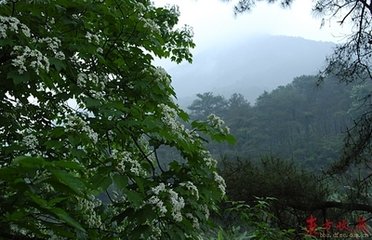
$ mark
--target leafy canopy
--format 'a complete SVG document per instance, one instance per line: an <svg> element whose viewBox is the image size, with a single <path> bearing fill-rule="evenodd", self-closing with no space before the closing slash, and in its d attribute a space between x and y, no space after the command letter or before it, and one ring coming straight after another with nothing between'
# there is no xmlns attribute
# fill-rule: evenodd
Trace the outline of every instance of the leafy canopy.
<svg viewBox="0 0 372 240"><path fill-rule="evenodd" d="M191 60L189 49L193 47L191 30L187 27L176 29L179 13L176 7L155 7L149 0L25 0L21 1L1 0L0 8L0 134L0 238L35 239L48 239L58 237L72 239L151 239L166 238L173 239L198 238L199 226L207 221L210 209L214 209L224 194L225 186L223 179L216 173L215 161L205 149L198 134L199 130L212 133L212 137L222 141L225 136L232 138L219 121L217 125L212 121L191 123L194 129L187 129L179 120L190 122L187 115L172 100L175 94L170 84L170 77L162 68L153 66L153 56L169 58L174 61ZM156 152L160 145L167 145L177 150L183 159L174 161L165 169L161 168Z"/></svg>

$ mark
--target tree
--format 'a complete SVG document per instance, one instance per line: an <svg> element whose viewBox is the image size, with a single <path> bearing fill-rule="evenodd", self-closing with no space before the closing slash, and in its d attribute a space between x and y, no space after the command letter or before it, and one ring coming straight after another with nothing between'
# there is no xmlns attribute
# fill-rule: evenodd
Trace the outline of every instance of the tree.
<svg viewBox="0 0 372 240"><path fill-rule="evenodd" d="M0 88L0 239L152 239L165 238L174 239L197 238L200 225L207 221L210 210L215 208L224 193L225 185L223 180L216 172L216 163L204 148L197 131L209 131L220 140L229 135L221 125L211 126L204 122L192 122L193 130L186 129L178 119L191 123L187 115L172 100L175 94L170 84L170 77L162 68L153 66L153 56L169 58L174 61L191 60L190 48L194 46L189 28L175 29L179 14L177 7L156 7L148 0L135 1L119 0L25 0L21 1L1 0L0 5ZM160 167L156 151L163 144L179 150L183 158L183 162L172 162L166 170Z"/></svg>
<svg viewBox="0 0 372 240"><path fill-rule="evenodd" d="M201 119L205 118L209 115L212 114L221 115L227 109L228 105L228 103L224 97L219 95L218 96L214 96L212 92L206 92L201 94L197 94L198 99L194 100L190 106L189 105L188 109L191 110L191 115L195 117L196 118Z"/></svg>

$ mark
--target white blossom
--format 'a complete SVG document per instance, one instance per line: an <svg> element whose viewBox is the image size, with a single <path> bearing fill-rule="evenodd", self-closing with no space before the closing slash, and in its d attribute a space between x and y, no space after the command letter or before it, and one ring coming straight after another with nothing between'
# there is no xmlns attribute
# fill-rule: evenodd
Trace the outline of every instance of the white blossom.
<svg viewBox="0 0 372 240"><path fill-rule="evenodd" d="M154 71L156 78L157 81L167 83L165 84L170 84L171 81L169 76L167 72L166 72L164 68L160 67L156 67Z"/></svg>
<svg viewBox="0 0 372 240"><path fill-rule="evenodd" d="M67 131L74 131L78 130L83 132L88 135L89 138L96 144L98 141L98 135L84 120L79 117L74 115L70 115L65 123L66 128L67 126Z"/></svg>
<svg viewBox="0 0 372 240"><path fill-rule="evenodd" d="M132 158L132 154L131 153L126 151L120 152L115 149L113 149L111 154L114 159L118 161L116 168L116 170L122 173L127 173L128 170L130 172L137 176L146 176L147 174L146 170L142 168L141 164L136 160Z"/></svg>
<svg viewBox="0 0 372 240"><path fill-rule="evenodd" d="M28 148L33 150L37 147L39 143L37 137L35 135L31 134L24 136L22 141L24 145L28 147Z"/></svg>
<svg viewBox="0 0 372 240"><path fill-rule="evenodd" d="M90 200L88 200L84 198L77 198L77 203L76 208L77 210L82 212L82 217L83 215L89 227L96 228L102 228L103 224L102 223L101 217L100 215L96 213L95 208L101 206L102 202L94 197L93 195Z"/></svg>
<svg viewBox="0 0 372 240"><path fill-rule="evenodd" d="M212 157L210 153L210 152L203 150L202 152L201 150L202 159L203 163L209 168L214 169L212 168L216 168L217 164L217 161L214 159Z"/></svg>
<svg viewBox="0 0 372 240"><path fill-rule="evenodd" d="M198 198L199 200L199 193L198 188L190 181L188 181L184 183L180 183L180 186L184 187L192 193L192 195L195 195L197 200Z"/></svg>
<svg viewBox="0 0 372 240"><path fill-rule="evenodd" d="M157 34L161 34L161 32L159 26L156 22L151 19L141 17L138 19L142 22L143 22L145 28L148 28L153 32Z"/></svg>
<svg viewBox="0 0 372 240"><path fill-rule="evenodd" d="M34 69L37 74L39 75L39 71L42 70L46 70L44 71L49 72L49 68L50 64L48 58L42 54L39 50L34 49L30 49L28 46L22 47L24 46L15 46L13 47L13 51L12 53L17 56L16 58L12 60L12 65L16 67L18 67L18 72L21 74L26 71L27 71L26 63L31 60L29 66Z"/></svg>
<svg viewBox="0 0 372 240"><path fill-rule="evenodd" d="M214 176L214 179L217 184L218 184L218 188L219 188L223 196L225 195L226 184L224 180L217 172L213 172Z"/></svg>
<svg viewBox="0 0 372 240"><path fill-rule="evenodd" d="M204 213L206 221L208 219L209 219L210 214L208 206L206 204L202 204L204 205L201 205L201 209Z"/></svg>
<svg viewBox="0 0 372 240"><path fill-rule="evenodd" d="M87 38L89 43L95 42L93 43L99 44L100 40L100 39L99 35L93 34L89 32L87 32L85 36L86 40Z"/></svg>
<svg viewBox="0 0 372 240"><path fill-rule="evenodd" d="M163 201L161 200L156 196L152 196L148 201L149 204L154 205L158 208L160 215L158 216L162 217L166 215L165 214L167 213L167 210L165 206L164 205Z"/></svg>
<svg viewBox="0 0 372 240"><path fill-rule="evenodd" d="M191 220L192 220L192 224L195 229L200 229L199 221L198 218L194 217L191 213L187 213L185 214L186 218L187 218Z"/></svg>
<svg viewBox="0 0 372 240"><path fill-rule="evenodd" d="M182 130L184 130L179 122L177 122L176 118L177 114L176 110L167 105L163 104L159 104L158 106L161 110L162 111L162 115L161 119L163 123L169 127L169 128L175 132L179 132Z"/></svg>
<svg viewBox="0 0 372 240"><path fill-rule="evenodd" d="M173 219L177 222L181 222L183 218L181 212L181 210L185 207L185 203L183 197L178 195L178 193L171 189L168 191L170 195L170 200L172 204L172 215Z"/></svg>
<svg viewBox="0 0 372 240"><path fill-rule="evenodd" d="M214 114L210 114L207 118L208 119L208 123L213 127L214 127L221 132L225 134L229 134L230 132L229 128L226 126L224 121L219 117Z"/></svg>
<svg viewBox="0 0 372 240"><path fill-rule="evenodd" d="M160 183L159 185L154 188L152 188L152 192L157 195L159 195L160 192L164 192L166 190L165 185L164 183Z"/></svg>

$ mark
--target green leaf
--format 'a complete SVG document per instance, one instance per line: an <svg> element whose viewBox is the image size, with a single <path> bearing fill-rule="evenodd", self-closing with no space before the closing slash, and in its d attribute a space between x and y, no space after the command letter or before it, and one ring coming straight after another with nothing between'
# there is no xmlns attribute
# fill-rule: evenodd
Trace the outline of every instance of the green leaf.
<svg viewBox="0 0 372 240"><path fill-rule="evenodd" d="M16 157L12 162L12 164L17 165L24 168L42 168L50 165L50 163L45 161L43 158L27 156L18 156L20 157Z"/></svg>
<svg viewBox="0 0 372 240"><path fill-rule="evenodd" d="M123 176L118 174L114 174L112 177L114 183L118 189L123 190L127 188L128 184L128 178L127 176Z"/></svg>
<svg viewBox="0 0 372 240"><path fill-rule="evenodd" d="M58 208L54 208L50 209L50 211L55 214L58 218L62 220L71 226L83 232L86 232L86 230L74 219L70 216L69 216L67 212L62 209Z"/></svg>
<svg viewBox="0 0 372 240"><path fill-rule="evenodd" d="M61 161L55 161L51 164L54 164L52 165L58 168L68 169L73 170L77 170L84 171L85 169L82 165L76 162L69 161L63 160L59 160Z"/></svg>
<svg viewBox="0 0 372 240"><path fill-rule="evenodd" d="M16 71L12 71L7 74L7 77L13 79L13 83L16 85L18 85L25 82L29 82L30 80L30 76L29 72L25 72L22 74L20 74Z"/></svg>
<svg viewBox="0 0 372 240"><path fill-rule="evenodd" d="M136 207L140 207L143 203L144 198L143 197L140 193L139 193L131 190L128 190L124 191L127 196L128 201L129 201Z"/></svg>
<svg viewBox="0 0 372 240"><path fill-rule="evenodd" d="M81 195L86 192L86 187L84 183L78 178L74 176L68 172L63 170L52 170L51 172L54 177L61 183L68 187L76 193L76 194Z"/></svg>

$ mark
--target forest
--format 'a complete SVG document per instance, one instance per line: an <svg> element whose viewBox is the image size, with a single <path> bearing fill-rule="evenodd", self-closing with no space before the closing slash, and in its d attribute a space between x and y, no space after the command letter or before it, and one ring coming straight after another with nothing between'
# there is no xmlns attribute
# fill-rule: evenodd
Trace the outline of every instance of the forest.
<svg viewBox="0 0 372 240"><path fill-rule="evenodd" d="M266 92L259 96L255 104L251 105L242 94L235 93L228 98L208 92L199 94L188 108L191 117L197 119L207 118L211 114L216 114L222 118L236 139L236 144L227 144L209 143L208 148L220 162L219 169L227 184L227 195L230 200L254 204L258 198L271 199L272 206L271 211L275 217L276 224L284 229L295 229L299 235L306 225L306 220L310 213L318 216L318 219L332 218L337 219L347 216L351 224L357 225L356 213L349 215L345 213L350 208L342 203L354 204L355 210L359 210L367 219L371 213L371 189L361 179L370 174L370 170L360 166L355 166L346 173L336 171L337 161L342 155L344 140L348 131L353 125L353 120L358 119L363 112L366 94L372 91L372 84L368 83L343 85L334 75L320 82L318 76L301 76L294 79L292 83L285 86L281 86L271 92Z"/></svg>
<svg viewBox="0 0 372 240"><path fill-rule="evenodd" d="M166 59L176 63L192 62L193 30L189 25L179 25L181 12L176 5L159 6L148 0L0 0L0 239L12 240L47 239L135 239L252 239L256 240L307 239L367 239L372 237L371 157L372 153L372 91L371 78L372 36L370 31L372 16L372 3L360 0L318 0L314 2L314 12L325 17L336 17L341 25L346 21L353 26L348 38L336 46L317 76L298 76L292 83L262 94L254 103L249 103L239 92L227 98L211 92L200 93L187 110L176 103L177 95L172 84L172 78L163 67L156 65L156 59ZM235 1L235 15L252 10L256 1ZM290 7L294 0L267 0L266 3Z"/></svg>

